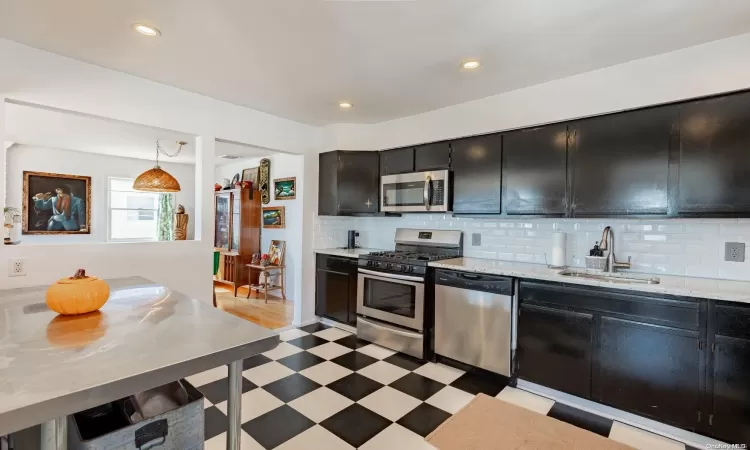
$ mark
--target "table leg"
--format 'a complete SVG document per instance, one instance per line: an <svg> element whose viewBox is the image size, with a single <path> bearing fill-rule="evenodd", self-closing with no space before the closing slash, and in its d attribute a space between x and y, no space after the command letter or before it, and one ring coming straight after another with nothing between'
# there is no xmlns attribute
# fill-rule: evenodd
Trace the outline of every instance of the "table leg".
<svg viewBox="0 0 750 450"><path fill-rule="evenodd" d="M43 423L41 427L41 450L67 450L67 435L68 431L67 422L67 417L65 416Z"/></svg>
<svg viewBox="0 0 750 450"><path fill-rule="evenodd" d="M243 362L240 360L232 362L228 366L228 392L227 415L228 421L227 446L227 450L240 450L241 430L241 406L242 384L242 372Z"/></svg>

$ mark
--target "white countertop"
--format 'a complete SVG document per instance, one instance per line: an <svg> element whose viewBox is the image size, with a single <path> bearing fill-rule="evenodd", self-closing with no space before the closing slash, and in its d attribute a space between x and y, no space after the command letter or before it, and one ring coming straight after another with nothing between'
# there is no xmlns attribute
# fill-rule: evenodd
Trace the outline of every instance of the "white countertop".
<svg viewBox="0 0 750 450"><path fill-rule="evenodd" d="M636 284L614 283L574 277L569 277L558 275L561 269L552 269L544 265L536 264L474 258L457 258L428 263L432 267L472 272L501 275L519 278L534 279L564 283L604 287L615 289L657 293L746 303L750 303L750 282L717 279L647 274L660 278L660 284ZM631 273L625 271L621 273ZM646 274L637 274L641 276Z"/></svg>
<svg viewBox="0 0 750 450"><path fill-rule="evenodd" d="M359 255L379 251L383 251L383 249L365 248L346 249L344 248L329 248L325 249L315 249L314 251L315 253L324 254L335 256L345 257L352 258L358 258Z"/></svg>

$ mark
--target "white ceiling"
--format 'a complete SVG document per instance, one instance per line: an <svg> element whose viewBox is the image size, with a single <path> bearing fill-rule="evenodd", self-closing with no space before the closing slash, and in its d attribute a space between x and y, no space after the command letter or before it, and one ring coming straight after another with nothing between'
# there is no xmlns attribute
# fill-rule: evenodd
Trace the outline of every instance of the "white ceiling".
<svg viewBox="0 0 750 450"><path fill-rule="evenodd" d="M176 158L161 157L162 161L185 163L195 163L195 136L187 134L65 112L23 105L8 103L6 107L6 138L12 143L28 145L128 157L149 160L155 160L155 143L158 139L162 147L171 155L177 148L177 141L189 142ZM246 145L217 141L215 150L217 155L228 154L245 158L250 157L266 156L274 152L262 148ZM232 160L216 159L216 165L229 164Z"/></svg>
<svg viewBox="0 0 750 450"><path fill-rule="evenodd" d="M210 1L154 0L103 1L99 0L0 0L0 36L50 51L281 116L313 124L341 122L371 123L415 114L575 74L744 33L750 32L750 0L401 0L214 0ZM146 22L160 29L163 36L149 39L130 29L134 22ZM460 72L459 61L473 57L481 58L484 67L474 73ZM345 112L336 107L340 100L352 101L355 107Z"/></svg>

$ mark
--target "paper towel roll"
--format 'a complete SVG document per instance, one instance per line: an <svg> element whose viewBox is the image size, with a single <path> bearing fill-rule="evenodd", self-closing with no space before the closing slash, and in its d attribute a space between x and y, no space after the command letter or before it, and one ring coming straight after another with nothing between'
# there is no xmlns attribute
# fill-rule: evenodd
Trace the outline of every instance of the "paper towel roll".
<svg viewBox="0 0 750 450"><path fill-rule="evenodd" d="M550 263L553 266L560 267L566 265L566 233L562 232L553 232L552 237L552 246L551 255L552 255Z"/></svg>

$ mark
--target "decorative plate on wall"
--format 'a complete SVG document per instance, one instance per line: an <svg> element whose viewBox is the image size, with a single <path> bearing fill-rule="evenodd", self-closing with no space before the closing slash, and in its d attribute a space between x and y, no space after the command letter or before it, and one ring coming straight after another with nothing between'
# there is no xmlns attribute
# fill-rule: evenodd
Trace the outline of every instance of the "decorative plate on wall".
<svg viewBox="0 0 750 450"><path fill-rule="evenodd" d="M260 161L260 170L259 189L261 192L261 198L262 204L268 204L270 201L270 159L265 158Z"/></svg>

